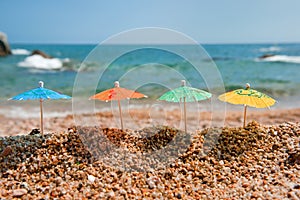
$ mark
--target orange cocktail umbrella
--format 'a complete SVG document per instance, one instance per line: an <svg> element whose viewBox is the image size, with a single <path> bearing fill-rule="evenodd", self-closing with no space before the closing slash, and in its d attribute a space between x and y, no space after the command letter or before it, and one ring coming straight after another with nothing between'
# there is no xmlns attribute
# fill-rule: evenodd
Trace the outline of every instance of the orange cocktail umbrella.
<svg viewBox="0 0 300 200"><path fill-rule="evenodd" d="M139 98L147 97L147 96L141 93L131 90L123 88L121 88L118 81L115 81L114 85L115 87L104 91L96 94L90 97L90 99L95 99L104 101L109 102L107 101L117 100L118 102L119 109L120 115L121 127L123 130L122 108L121 110L120 100L124 99Z"/></svg>

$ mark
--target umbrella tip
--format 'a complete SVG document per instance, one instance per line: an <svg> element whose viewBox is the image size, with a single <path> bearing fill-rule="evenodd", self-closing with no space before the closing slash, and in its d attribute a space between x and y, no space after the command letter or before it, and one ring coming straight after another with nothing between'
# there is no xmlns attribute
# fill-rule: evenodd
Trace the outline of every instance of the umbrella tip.
<svg viewBox="0 0 300 200"><path fill-rule="evenodd" d="M248 83L246 83L246 89L249 89L250 88L250 84Z"/></svg>
<svg viewBox="0 0 300 200"><path fill-rule="evenodd" d="M115 81L114 84L115 87L120 87L119 81Z"/></svg>
<svg viewBox="0 0 300 200"><path fill-rule="evenodd" d="M186 81L185 80L181 80L181 86L186 86Z"/></svg>
<svg viewBox="0 0 300 200"><path fill-rule="evenodd" d="M39 81L39 85L40 87L44 87L44 82L43 81Z"/></svg>

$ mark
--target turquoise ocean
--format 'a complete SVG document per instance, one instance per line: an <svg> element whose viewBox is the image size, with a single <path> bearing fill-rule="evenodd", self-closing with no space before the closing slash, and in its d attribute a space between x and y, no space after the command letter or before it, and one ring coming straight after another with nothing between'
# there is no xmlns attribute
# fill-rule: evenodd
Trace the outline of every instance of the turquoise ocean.
<svg viewBox="0 0 300 200"><path fill-rule="evenodd" d="M195 75L195 71L191 70L191 64L177 55L160 50L148 48L144 50L135 51L119 57L112 62L108 64L106 60L101 60L101 55L96 59L93 60L90 55L98 45L90 44L85 45L81 44L11 44L12 55L5 57L0 57L0 106L4 107L7 103L7 99L24 91L37 87L39 80L44 80L46 89L47 88L72 96L75 81L78 73L88 82L90 77L94 76L99 68L107 67L102 76L96 92L113 87L113 82L132 69L142 65L153 64L165 65L184 75L185 79L191 82L192 86L203 89L207 89L205 82ZM299 107L298 102L300 95L300 44L295 43L283 44L206 44L202 45L203 49L214 63L221 76L226 91L244 87L246 83L250 83L253 89L257 89L282 102L281 106L295 107ZM167 90L156 84L148 84L147 86L140 88L140 92L146 93L151 98L156 98ZM31 52L38 49L53 57L53 59L45 59L39 56L32 56ZM113 45L111 47L107 46L106 54L113 53L123 46ZM89 90L88 85L78 93L85 99ZM180 84L179 80L173 79L166 79L169 84L175 86ZM177 49L185 48L184 45L173 45L173 48ZM190 51L190 57L197 58L195 51ZM147 76L154 76L146 73L141 75L141 79ZM160 73L159 66L155 68L158 74ZM125 85L130 88L130 83ZM208 61L202 60L203 64Z"/></svg>

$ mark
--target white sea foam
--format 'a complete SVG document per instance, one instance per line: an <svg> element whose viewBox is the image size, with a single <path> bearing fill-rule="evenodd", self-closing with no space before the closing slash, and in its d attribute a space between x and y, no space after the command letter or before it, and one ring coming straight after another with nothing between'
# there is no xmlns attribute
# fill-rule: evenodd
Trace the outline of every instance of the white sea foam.
<svg viewBox="0 0 300 200"><path fill-rule="evenodd" d="M275 62L280 62L295 63L300 63L300 56L295 56L279 55L275 55L271 56L264 58L259 59L260 61Z"/></svg>
<svg viewBox="0 0 300 200"><path fill-rule="evenodd" d="M69 59L71 58L64 58L62 61L65 63L72 61Z"/></svg>
<svg viewBox="0 0 300 200"><path fill-rule="evenodd" d="M32 55L25 58L24 61L18 63L18 66L21 67L36 68L40 69L53 70L61 69L63 67L63 63L60 59L56 58L45 58L40 55Z"/></svg>
<svg viewBox="0 0 300 200"><path fill-rule="evenodd" d="M28 109L28 107L19 105L13 104L15 106L8 106L5 108L0 110L0 115L11 118L20 118L24 119L31 118L40 118L40 110L39 106L35 106L34 108L31 104ZM44 118L64 117L68 116L69 115L73 115L72 110L65 111L59 110L54 110L48 109L47 112L44 113Z"/></svg>
<svg viewBox="0 0 300 200"><path fill-rule="evenodd" d="M281 48L276 46L269 46L271 47L264 48L260 48L259 51L262 52L277 52L281 51Z"/></svg>
<svg viewBox="0 0 300 200"><path fill-rule="evenodd" d="M31 52L25 49L12 49L11 52L12 50L12 54L17 55L30 55L31 53Z"/></svg>

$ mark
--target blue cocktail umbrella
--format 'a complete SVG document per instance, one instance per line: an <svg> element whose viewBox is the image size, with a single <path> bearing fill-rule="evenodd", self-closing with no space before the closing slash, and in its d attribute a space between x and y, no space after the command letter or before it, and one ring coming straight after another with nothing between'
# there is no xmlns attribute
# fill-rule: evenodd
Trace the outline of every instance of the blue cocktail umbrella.
<svg viewBox="0 0 300 200"><path fill-rule="evenodd" d="M41 124L41 132L43 135L43 108L42 104L43 100L50 99L70 99L71 97L66 95L55 92L55 91L44 88L44 83L43 81L39 81L39 87L35 89L30 90L18 95L11 98L8 100L39 100L40 102L40 114L41 120L40 118Z"/></svg>

